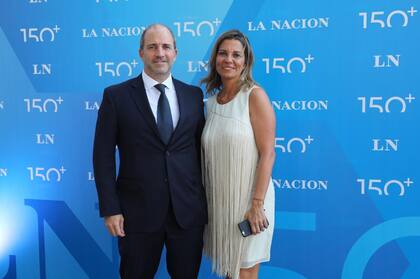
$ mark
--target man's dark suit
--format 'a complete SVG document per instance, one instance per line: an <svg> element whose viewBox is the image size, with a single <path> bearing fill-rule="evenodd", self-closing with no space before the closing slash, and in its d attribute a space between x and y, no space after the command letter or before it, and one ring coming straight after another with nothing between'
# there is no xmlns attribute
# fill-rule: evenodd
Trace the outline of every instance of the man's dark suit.
<svg viewBox="0 0 420 279"><path fill-rule="evenodd" d="M147 98L142 77L140 76L117 85L112 86L105 89L101 106L99 110L95 136L93 157L95 178L98 192L100 213L101 217L119 214L124 215L124 230L127 235L134 233L151 233L161 229L168 217L168 211L175 217L177 223L181 229L202 228L207 221L207 210L205 192L201 181L200 158L200 140L204 122L202 92L200 88L188 85L177 80L173 80L179 106L180 115L178 123L168 144L164 144L160 138L159 132ZM120 161L118 176L116 174L115 151L117 145Z"/></svg>

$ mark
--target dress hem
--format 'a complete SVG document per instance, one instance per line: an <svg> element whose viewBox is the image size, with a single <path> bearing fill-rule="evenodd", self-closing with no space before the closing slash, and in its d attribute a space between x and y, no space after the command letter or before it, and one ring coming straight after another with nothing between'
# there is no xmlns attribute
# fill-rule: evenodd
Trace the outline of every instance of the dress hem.
<svg viewBox="0 0 420 279"><path fill-rule="evenodd" d="M250 268L256 265L262 263L271 261L270 260L270 256L251 262L245 262L241 263L240 269L241 268Z"/></svg>

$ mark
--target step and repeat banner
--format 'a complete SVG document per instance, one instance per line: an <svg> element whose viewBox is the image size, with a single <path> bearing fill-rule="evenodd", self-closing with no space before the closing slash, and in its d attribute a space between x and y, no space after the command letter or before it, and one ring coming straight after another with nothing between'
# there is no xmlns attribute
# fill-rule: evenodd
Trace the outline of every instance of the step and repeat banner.
<svg viewBox="0 0 420 279"><path fill-rule="evenodd" d="M217 36L228 29L238 28L248 35L256 55L254 77L268 93L277 118L276 141L276 160L273 173L276 196L276 222L270 262L262 265L260 278L314 279L403 278L420 278L420 176L419 127L420 3L416 1L336 1L230 0L194 1L76 0L72 1L40 0L4 1L0 6L0 278L118 278L118 253L115 239L110 237L99 217L92 165L92 147L95 124L104 87L138 76L142 69L142 62L138 56L139 38L146 26L157 21L167 25L174 31L179 52L173 71L174 77L195 85L206 75L210 50ZM213 278L208 260L204 259L199 278ZM157 278L168 278L163 255Z"/></svg>

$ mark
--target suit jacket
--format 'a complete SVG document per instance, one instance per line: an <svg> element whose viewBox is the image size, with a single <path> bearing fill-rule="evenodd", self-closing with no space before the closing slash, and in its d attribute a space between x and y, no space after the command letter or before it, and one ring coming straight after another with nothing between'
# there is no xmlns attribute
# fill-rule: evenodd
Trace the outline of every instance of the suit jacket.
<svg viewBox="0 0 420 279"><path fill-rule="evenodd" d="M203 94L199 87L191 86L177 80L173 79L178 101L180 113L179 121L168 144L164 144L160 138L156 123L147 98L141 75L135 78L105 89L97 120L94 144L93 158L94 172L99 201L100 217L118 214L123 214L125 230L129 232L152 232L161 228L166 218L171 203L178 224L185 229L201 226L207 223L207 209L205 193L201 180L200 157L200 149L201 135L204 124L203 101ZM118 176L116 173L116 146L119 154L119 165Z"/></svg>

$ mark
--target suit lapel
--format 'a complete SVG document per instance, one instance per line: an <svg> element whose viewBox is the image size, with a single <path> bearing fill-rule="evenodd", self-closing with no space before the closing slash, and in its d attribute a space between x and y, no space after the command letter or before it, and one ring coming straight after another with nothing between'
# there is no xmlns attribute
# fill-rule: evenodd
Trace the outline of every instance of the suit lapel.
<svg viewBox="0 0 420 279"><path fill-rule="evenodd" d="M152 112L145 90L144 84L141 75L139 75L138 78L134 79L131 85L136 89L129 92L136 105L138 109L141 113L146 121L146 122L154 132L159 139L160 141L160 136L155 119Z"/></svg>
<svg viewBox="0 0 420 279"><path fill-rule="evenodd" d="M186 103L185 96L185 92L183 92L184 89L182 85L177 80L173 78L173 82L175 89L176 92L179 109L179 118L177 126L176 126L169 143L173 141L179 133L185 120L185 109Z"/></svg>

